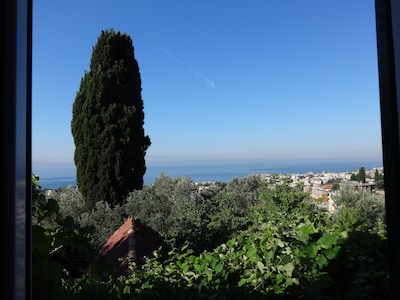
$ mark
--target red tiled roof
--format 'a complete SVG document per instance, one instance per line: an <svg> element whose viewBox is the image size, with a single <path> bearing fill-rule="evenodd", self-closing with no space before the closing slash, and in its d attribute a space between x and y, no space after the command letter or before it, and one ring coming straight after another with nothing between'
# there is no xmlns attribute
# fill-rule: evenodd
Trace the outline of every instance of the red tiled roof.
<svg viewBox="0 0 400 300"><path fill-rule="evenodd" d="M100 256L106 257L106 258L115 265L117 275L127 274L129 272L128 265L129 261L135 261L139 267L142 265L146 256L151 256L152 252L157 249L162 245L162 239L155 231L139 222L132 217L130 217L125 223L118 228L100 248L98 252Z"/></svg>
<svg viewBox="0 0 400 300"><path fill-rule="evenodd" d="M332 189L333 187L333 185L331 184L324 184L326 185L321 185L320 188L325 189Z"/></svg>

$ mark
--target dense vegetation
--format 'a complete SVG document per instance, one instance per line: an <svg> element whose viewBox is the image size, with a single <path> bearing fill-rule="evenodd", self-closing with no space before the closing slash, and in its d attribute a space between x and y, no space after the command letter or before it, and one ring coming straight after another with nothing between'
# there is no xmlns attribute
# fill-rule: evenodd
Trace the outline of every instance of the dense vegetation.
<svg viewBox="0 0 400 300"><path fill-rule="evenodd" d="M355 174L356 173L351 174L351 176L350 180L357 181L364 183L366 182L366 176L365 167L360 167L358 172Z"/></svg>
<svg viewBox="0 0 400 300"><path fill-rule="evenodd" d="M386 258L386 238L384 204L383 197L342 185L333 195L337 207L335 213L329 213L318 206L303 189L301 185L292 185L289 178L272 177L271 181L266 181L257 176L251 176L226 183L210 184L201 189L188 177L173 178L166 175L160 175L153 184L131 192L125 200L125 204L112 207L105 201L98 201L91 210L82 203L82 196L75 187L67 187L56 190L49 196L40 191L38 178L34 177L35 196L33 216L33 265L34 299L153 299L286 299L385 299L388 295L388 268ZM131 215L155 229L166 240L166 246L155 252L153 258L149 258L141 269L132 264L132 276L112 278L112 269L96 255L96 249Z"/></svg>
<svg viewBox="0 0 400 300"><path fill-rule="evenodd" d="M113 205L122 203L128 193L143 186L143 176L146 170L145 159L146 151L150 145L150 139L144 132L143 126L144 122L143 101L141 95L141 81L138 64L134 56L134 50L131 39L128 35L110 30L101 32L96 45L94 46L90 63L90 70L83 75L73 106L73 113L71 127L75 145L74 159L77 171L76 175L79 189L89 207L93 207L97 201L105 201Z"/></svg>
<svg viewBox="0 0 400 300"><path fill-rule="evenodd" d="M350 180L365 183L368 176L366 174L365 167L361 166L363 167L360 167L357 173L352 173L350 179ZM368 179L373 179L376 188L382 190L384 189L384 176L382 173L381 174L377 168L374 173L374 176Z"/></svg>

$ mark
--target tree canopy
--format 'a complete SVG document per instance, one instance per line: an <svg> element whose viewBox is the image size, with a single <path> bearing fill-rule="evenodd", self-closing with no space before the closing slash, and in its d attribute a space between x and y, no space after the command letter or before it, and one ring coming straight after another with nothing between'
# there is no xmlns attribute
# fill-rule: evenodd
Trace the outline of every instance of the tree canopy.
<svg viewBox="0 0 400 300"><path fill-rule="evenodd" d="M80 86L73 104L73 115L71 123L71 127L75 145L74 159L76 167L77 184L87 203L91 206L98 201L106 201L112 205L122 204L128 192L143 188L143 177L146 170L145 157L146 151L151 144L149 136L145 135L144 128L144 106L141 94L141 79L138 64L134 56L134 49L131 37L113 30L101 31L96 44L93 48L90 64L90 70L86 72L81 80Z"/></svg>

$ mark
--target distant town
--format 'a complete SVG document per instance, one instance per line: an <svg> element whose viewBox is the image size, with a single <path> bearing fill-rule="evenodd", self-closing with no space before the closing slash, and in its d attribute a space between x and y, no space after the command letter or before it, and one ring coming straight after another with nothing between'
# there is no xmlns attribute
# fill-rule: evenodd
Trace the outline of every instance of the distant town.
<svg viewBox="0 0 400 300"><path fill-rule="evenodd" d="M269 182L275 181L276 182L281 182L286 178L290 178L290 186L302 185L304 191L310 193L311 198L318 200L323 208L331 212L334 210L334 205L330 196L333 191L341 185L347 184L352 186L356 189L361 189L365 191L373 193L377 192L374 178L376 171L383 175L383 166L369 170L365 170L365 182L361 182L352 180L352 176L359 171L349 172L310 172L303 174L270 174L264 173L254 174ZM205 182L196 184L199 190L211 187L215 187L219 184L215 182ZM383 190L378 193L384 194Z"/></svg>

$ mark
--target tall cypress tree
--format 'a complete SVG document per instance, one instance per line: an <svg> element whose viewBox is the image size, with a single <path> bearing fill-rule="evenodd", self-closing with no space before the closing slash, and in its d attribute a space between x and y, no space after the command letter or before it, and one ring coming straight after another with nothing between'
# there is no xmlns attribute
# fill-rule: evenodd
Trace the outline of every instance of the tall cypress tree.
<svg viewBox="0 0 400 300"><path fill-rule="evenodd" d="M364 168L363 166L359 168L358 175L358 181L362 182L363 183L367 182L366 181L366 175L365 166Z"/></svg>
<svg viewBox="0 0 400 300"><path fill-rule="evenodd" d="M75 145L74 159L75 163L78 188L85 198L88 205L93 206L95 202L102 200L114 205L123 203L128 193L143 188L143 177L146 170L145 157L146 151L151 144L150 139L144 132L144 107L141 95L141 80L138 64L134 56L134 50L131 38L126 34L122 34L111 29L101 32L96 44L93 48L90 64L90 70L83 75L73 106L73 112L71 127Z"/></svg>

